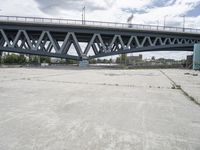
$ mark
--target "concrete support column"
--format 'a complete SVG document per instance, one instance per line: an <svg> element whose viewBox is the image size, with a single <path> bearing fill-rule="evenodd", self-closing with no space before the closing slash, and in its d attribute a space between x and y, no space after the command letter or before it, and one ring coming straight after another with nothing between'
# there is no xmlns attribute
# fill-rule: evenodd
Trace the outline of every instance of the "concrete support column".
<svg viewBox="0 0 200 150"><path fill-rule="evenodd" d="M83 60L79 61L79 67L82 68L87 68L89 65L89 61L87 60Z"/></svg>
<svg viewBox="0 0 200 150"><path fill-rule="evenodd" d="M193 59L193 69L196 70L200 70L200 44L195 44L194 46Z"/></svg>
<svg viewBox="0 0 200 150"><path fill-rule="evenodd" d="M0 65L2 62L2 58L3 52L0 52Z"/></svg>
<svg viewBox="0 0 200 150"><path fill-rule="evenodd" d="M79 67L82 68L87 68L89 66L89 62L88 58L86 54L82 54L81 58L79 62Z"/></svg>

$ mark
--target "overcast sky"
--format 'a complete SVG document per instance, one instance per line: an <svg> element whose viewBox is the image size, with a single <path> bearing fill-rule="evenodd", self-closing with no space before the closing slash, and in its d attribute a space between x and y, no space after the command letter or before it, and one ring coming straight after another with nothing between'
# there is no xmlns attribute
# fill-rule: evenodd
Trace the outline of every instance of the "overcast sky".
<svg viewBox="0 0 200 150"><path fill-rule="evenodd" d="M3 15L28 16L49 17L60 18L81 19L82 10L83 6L86 6L86 19L89 20L107 21L120 22L126 22L127 19L131 14L132 11L134 15L133 23L152 24L156 25L158 24L163 26L164 18L167 14L166 20L166 24L170 26L176 26L183 27L183 15L187 16L186 17L186 27L200 28L200 0L0 0L0 14ZM179 59L184 58L187 53L176 53L162 52L158 53L152 52L154 53L146 53L145 56L156 55L154 56L163 57L177 58Z"/></svg>

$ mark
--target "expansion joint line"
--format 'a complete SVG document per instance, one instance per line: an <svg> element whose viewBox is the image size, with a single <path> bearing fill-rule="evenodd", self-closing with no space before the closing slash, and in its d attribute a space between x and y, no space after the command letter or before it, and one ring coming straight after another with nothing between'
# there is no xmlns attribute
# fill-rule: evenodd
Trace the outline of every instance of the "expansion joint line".
<svg viewBox="0 0 200 150"><path fill-rule="evenodd" d="M181 86L182 85L177 85L175 81L167 75L164 71L160 70L160 71L165 77L171 81L173 87L172 88L172 89L176 89L181 91L184 96L186 96L189 100L193 102L199 106L200 106L200 103L193 97L186 92Z"/></svg>

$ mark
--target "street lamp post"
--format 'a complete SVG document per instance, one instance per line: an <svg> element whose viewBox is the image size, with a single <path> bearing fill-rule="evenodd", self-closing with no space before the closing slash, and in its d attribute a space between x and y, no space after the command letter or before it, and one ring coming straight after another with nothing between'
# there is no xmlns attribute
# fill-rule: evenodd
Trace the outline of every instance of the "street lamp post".
<svg viewBox="0 0 200 150"><path fill-rule="evenodd" d="M160 23L158 19L157 21L157 31L159 28L159 23Z"/></svg>
<svg viewBox="0 0 200 150"><path fill-rule="evenodd" d="M82 24L85 24L85 12L86 8L87 7L83 6L82 11Z"/></svg>
<svg viewBox="0 0 200 150"><path fill-rule="evenodd" d="M161 21L157 20L157 26L159 26L160 22Z"/></svg>
<svg viewBox="0 0 200 150"><path fill-rule="evenodd" d="M183 15L182 18L183 16L183 33L185 30L185 17L187 16Z"/></svg>
<svg viewBox="0 0 200 150"><path fill-rule="evenodd" d="M164 18L164 28L165 30L166 23L166 19L168 15L165 15Z"/></svg>

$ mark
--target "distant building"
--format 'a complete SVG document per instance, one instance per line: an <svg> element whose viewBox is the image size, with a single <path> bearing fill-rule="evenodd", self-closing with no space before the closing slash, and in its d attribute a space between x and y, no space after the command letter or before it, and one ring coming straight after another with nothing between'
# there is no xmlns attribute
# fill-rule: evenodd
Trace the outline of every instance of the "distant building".
<svg viewBox="0 0 200 150"><path fill-rule="evenodd" d="M143 59L142 55L138 55L140 56L132 56L128 57L129 66L135 68L183 68L183 65L185 61L183 60L178 60L170 59L160 58L156 59L154 56L150 59L143 60Z"/></svg>
<svg viewBox="0 0 200 150"><path fill-rule="evenodd" d="M161 65L172 65L177 62L173 59L170 59L160 58L156 60L156 63L159 63Z"/></svg>
<svg viewBox="0 0 200 150"><path fill-rule="evenodd" d="M191 69L192 69L193 61L193 55L188 55L186 59L186 68Z"/></svg>
<svg viewBox="0 0 200 150"><path fill-rule="evenodd" d="M60 63L62 60L63 59L57 58L51 58L51 62L54 63Z"/></svg>
<svg viewBox="0 0 200 150"><path fill-rule="evenodd" d="M129 56L128 59L128 64L136 64L144 62L143 61L143 55L138 55L140 56Z"/></svg>

